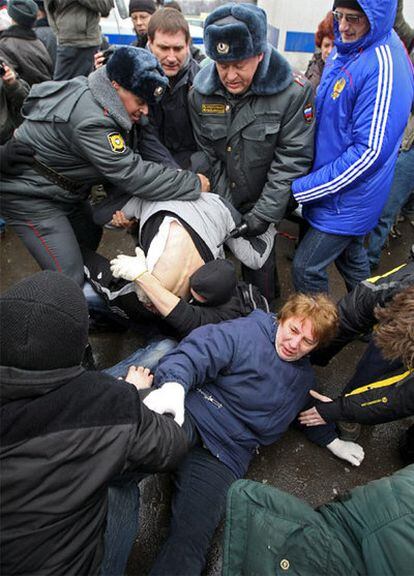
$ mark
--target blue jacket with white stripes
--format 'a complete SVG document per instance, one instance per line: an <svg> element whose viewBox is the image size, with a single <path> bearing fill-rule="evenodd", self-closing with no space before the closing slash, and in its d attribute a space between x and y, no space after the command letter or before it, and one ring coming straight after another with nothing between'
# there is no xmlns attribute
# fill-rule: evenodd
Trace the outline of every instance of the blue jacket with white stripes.
<svg viewBox="0 0 414 576"><path fill-rule="evenodd" d="M343 43L335 21L335 48L328 59L316 97L316 127L315 156L312 172L294 181L292 190L296 200L303 205L303 215L315 229L328 233L343 235L364 235L374 228L387 198L391 185L400 143L413 101L414 89L413 69L403 45L392 28L395 16L397 0L358 0L370 23L370 31L354 43Z"/></svg>

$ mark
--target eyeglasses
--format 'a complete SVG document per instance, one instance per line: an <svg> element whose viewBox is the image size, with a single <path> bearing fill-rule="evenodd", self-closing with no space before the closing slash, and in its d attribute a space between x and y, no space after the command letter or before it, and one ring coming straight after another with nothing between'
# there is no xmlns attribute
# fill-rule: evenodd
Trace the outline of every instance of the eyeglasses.
<svg viewBox="0 0 414 576"><path fill-rule="evenodd" d="M332 13L335 20L339 22L344 18L345 18L346 22L350 23L351 24L358 24L360 23L361 19L366 18L364 14L359 15L355 14L345 14L339 11L333 11Z"/></svg>

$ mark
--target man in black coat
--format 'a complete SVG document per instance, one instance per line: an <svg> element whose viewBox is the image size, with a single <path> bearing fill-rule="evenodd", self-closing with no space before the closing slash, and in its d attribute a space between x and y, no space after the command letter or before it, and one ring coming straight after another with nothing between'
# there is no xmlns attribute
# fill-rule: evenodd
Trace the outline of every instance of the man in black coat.
<svg viewBox="0 0 414 576"><path fill-rule="evenodd" d="M0 338L1 368L1 445L0 454L2 465L1 494L1 573L26 575L85 574L91 575L123 573L129 550L136 535L138 491L134 480L138 475L175 468L187 447L185 433L172 419L153 413L142 404L132 376L128 376L129 381L117 380L100 372L86 371L81 365L88 337L88 316L86 303L80 288L65 275L45 270L22 281L4 293L0 299L0 315L2 327ZM116 536L112 522L105 528L113 500L109 486L116 479L125 481L131 479L125 487L126 498L117 498L117 513L124 513L123 554L113 546ZM118 509L122 500L125 509Z"/></svg>

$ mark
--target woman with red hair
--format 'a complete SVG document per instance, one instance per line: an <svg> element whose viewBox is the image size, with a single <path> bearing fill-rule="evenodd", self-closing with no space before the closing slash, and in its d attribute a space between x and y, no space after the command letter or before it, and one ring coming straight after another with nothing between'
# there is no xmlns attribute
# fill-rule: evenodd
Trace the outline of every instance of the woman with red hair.
<svg viewBox="0 0 414 576"><path fill-rule="evenodd" d="M332 12L328 12L326 16L319 24L315 36L315 44L318 49L314 54L308 65L305 75L311 83L315 92L319 85L326 60L334 46L334 38L333 19Z"/></svg>

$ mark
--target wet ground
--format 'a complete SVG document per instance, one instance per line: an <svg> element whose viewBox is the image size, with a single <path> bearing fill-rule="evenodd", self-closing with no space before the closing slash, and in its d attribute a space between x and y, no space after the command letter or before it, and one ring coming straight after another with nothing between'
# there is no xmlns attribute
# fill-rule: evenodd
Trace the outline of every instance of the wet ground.
<svg viewBox="0 0 414 576"><path fill-rule="evenodd" d="M313 445L297 430L289 431L279 443L261 450L252 463L248 473L248 478L278 487L304 499L313 506L319 505L356 486L392 473L401 467L397 446L401 432L409 426L413 418L394 423L364 428L359 442L365 450L365 460L358 469L336 458L326 450ZM146 574L167 531L169 498L170 494L168 476L159 475L144 482L142 488L140 532L129 562L128 575L140 576ZM24 277L38 271L37 265L10 229L1 241L1 291ZM122 334L114 333L104 333L90 336L98 368L107 367L122 359L145 342L145 334L139 335L127 332ZM359 341L345 348L326 368L316 370L321 391L333 396L339 392L351 376L365 345ZM378 273L382 273L405 261L414 238L414 231L407 221L400 225L403 238L392 240L388 249L384 251ZM279 304L292 292L290 273L291 260L295 244L284 236L277 239L278 263L282 292ZM110 257L123 252L133 253L131 238L122 232L106 231L99 251ZM209 576L219 576L221 567L220 548L222 529L220 527L212 545L205 574ZM344 285L334 268L331 274L332 295L338 299L344 292ZM291 234L297 234L296 225L287 223L281 228Z"/></svg>

